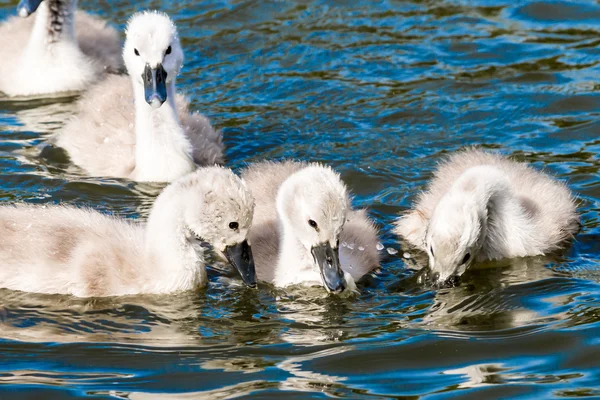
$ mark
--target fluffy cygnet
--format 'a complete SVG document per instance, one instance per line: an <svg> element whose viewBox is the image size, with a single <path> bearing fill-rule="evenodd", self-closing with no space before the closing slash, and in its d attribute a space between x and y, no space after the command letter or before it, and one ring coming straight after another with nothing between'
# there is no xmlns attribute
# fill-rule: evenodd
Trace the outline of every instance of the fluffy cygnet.
<svg viewBox="0 0 600 400"><path fill-rule="evenodd" d="M120 51L120 42L118 33L101 18L76 10L77 0L21 0L18 6L19 17L11 17L0 25L0 54L2 58L0 65L0 91L9 96L32 96L66 92L81 91L100 79L108 72L122 71L123 63Z"/></svg>
<svg viewBox="0 0 600 400"><path fill-rule="evenodd" d="M130 76L111 76L87 92L78 103L78 112L65 126L55 139L57 145L67 150L72 161L91 175L126 178L138 181L170 182L198 167L224 162L222 133L213 129L207 118L200 114L189 112L188 103L183 96L176 94L176 79L183 62L183 54L176 27L167 15L156 12L142 12L134 15L129 21L123 55Z"/></svg>
<svg viewBox="0 0 600 400"><path fill-rule="evenodd" d="M493 260L505 258L541 255L559 248L579 230L579 221L574 197L566 185L522 163L512 161L499 155L473 149L454 154L438 168L426 191L419 196L413 208L397 220L395 232L411 244L428 253L430 270L435 281L442 283L454 276L460 276L475 261Z"/></svg>
<svg viewBox="0 0 600 400"><path fill-rule="evenodd" d="M256 263L256 268L258 279L282 287L295 284L320 285L335 293L355 289L355 281L379 265L377 230L363 210L352 210L346 187L337 173L330 168L322 165L288 161L279 163L264 162L251 165L241 174L256 198L254 222L250 232Z"/></svg>
<svg viewBox="0 0 600 400"><path fill-rule="evenodd" d="M69 294L81 297L126 295L147 293L155 294L189 290L207 283L204 252L208 244L236 268L247 285L256 286L252 253L246 239L251 225L254 203L252 196L243 181L229 170L221 167L201 168L169 185L156 200L146 224L111 217L89 209L52 205L44 206L20 204L0 207L0 287L31 292Z"/></svg>

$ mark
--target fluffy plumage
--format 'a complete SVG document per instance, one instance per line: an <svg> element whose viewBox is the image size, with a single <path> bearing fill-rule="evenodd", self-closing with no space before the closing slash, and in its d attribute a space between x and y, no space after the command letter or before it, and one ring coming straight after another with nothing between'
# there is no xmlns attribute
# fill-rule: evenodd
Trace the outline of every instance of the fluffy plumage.
<svg viewBox="0 0 600 400"><path fill-rule="evenodd" d="M516 257L541 255L560 248L579 228L579 219L574 198L568 188L548 175L523 164L492 153L472 149L454 154L438 168L426 191L419 196L413 208L397 220L395 232L414 246L428 253L430 267L438 281L444 281L454 275L461 275L474 260L480 261Z"/></svg>
<svg viewBox="0 0 600 400"><path fill-rule="evenodd" d="M251 165L241 173L256 199L256 206L250 235L256 266L257 277L261 280L273 283L277 286L286 286L292 284L323 285L319 270L311 254L311 245L328 240L333 248L340 244L339 250L341 267L345 272L348 287L352 288L355 281L379 265L379 254L376 248L378 240L376 228L363 210L352 210L346 188L337 173L330 168L316 164L288 161L280 163L264 162ZM314 230L306 222L313 217L319 224L318 237L312 235Z"/></svg>
<svg viewBox="0 0 600 400"><path fill-rule="evenodd" d="M131 77L112 76L94 87L79 100L77 113L65 126L55 139L56 144L67 150L73 162L92 175L127 178L139 181L171 181L195 169L197 165L204 166L223 162L223 145L221 132L213 129L207 118L197 113L190 113L187 100L175 92L175 80L183 61L183 54L175 26L165 14L147 12L134 15L129 22L124 50L124 58ZM147 103L142 78L146 65L163 66L167 74L166 82L167 94L166 102L157 109Z"/></svg>
<svg viewBox="0 0 600 400"><path fill-rule="evenodd" d="M100 79L108 72L120 71L123 67L118 33L101 18L76 10L76 0L44 0L35 13L27 18L11 17L0 25L0 52L3 60L0 64L0 90L9 96L23 96L42 95L62 92L81 91ZM57 24L53 15L58 13L61 23ZM50 7L56 11L50 12Z"/></svg>
<svg viewBox="0 0 600 400"><path fill-rule="evenodd" d="M164 293L192 289L207 282L204 264L204 249L199 238L211 244L221 254L227 247L245 241L251 224L254 202L250 192L240 178L227 169L219 167L200 168L168 186L157 199L151 211L147 224L111 217L92 210L65 206L38 206L21 204L0 207L0 287L31 292L72 294L79 297L121 295L145 293ZM231 229L229 225L232 220L238 223L238 229Z"/></svg>

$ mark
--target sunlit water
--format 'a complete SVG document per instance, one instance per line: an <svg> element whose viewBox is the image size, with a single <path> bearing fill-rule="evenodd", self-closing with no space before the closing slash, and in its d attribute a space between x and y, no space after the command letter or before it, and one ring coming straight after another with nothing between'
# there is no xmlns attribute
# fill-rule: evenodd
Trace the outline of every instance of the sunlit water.
<svg viewBox="0 0 600 400"><path fill-rule="evenodd" d="M317 289L279 291L265 285L254 291L236 285L235 274L210 269L209 288L179 295L86 300L0 290L0 398L22 395L45 399L78 396L101 398L224 398L234 396L358 397L461 398L600 396L600 288L598 222L600 128L599 119L600 5L593 2L425 1L406 2L388 1L123 1L81 2L83 7L107 17L121 29L132 12L148 7L161 8L177 20L187 58L179 88L192 98L193 108L203 112L224 131L229 165L237 169L256 160L290 158L327 162L340 171L354 194L354 205L368 208L381 229L383 268L359 284L361 295L341 300ZM572 247L562 254L495 263L467 273L458 287L435 290L417 284L409 269L420 255L404 247L389 231L394 217L407 208L442 156L469 145L481 145L534 164L567 181L579 195L584 227ZM160 186L86 177L70 164L36 157L46 135L58 129L72 110L72 99L20 102L0 101L0 201L63 202L85 205L126 217L144 218ZM2 16L13 14L16 1L2 1Z"/></svg>

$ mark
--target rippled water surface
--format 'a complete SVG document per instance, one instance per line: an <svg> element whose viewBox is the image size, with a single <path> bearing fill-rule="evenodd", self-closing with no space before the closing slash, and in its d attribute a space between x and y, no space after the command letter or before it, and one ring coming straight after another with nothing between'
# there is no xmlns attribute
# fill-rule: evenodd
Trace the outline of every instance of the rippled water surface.
<svg viewBox="0 0 600 400"><path fill-rule="evenodd" d="M600 5L594 2L422 1L199 1L118 1L80 2L82 7L106 17L121 29L132 12L148 7L165 10L177 21L187 57L179 88L191 96L194 108L208 115L225 133L228 163L235 169L261 159L295 158L327 162L339 170L355 195L354 205L367 207L378 224L385 248L382 269L360 283L361 295L341 300L316 289L278 291L265 285L256 291L234 286L211 268L209 288L179 295L86 300L0 290L0 397L56 398L86 396L98 398L224 398L236 396L289 397L528 398L600 396L600 244L598 240L600 69ZM534 164L568 181L579 196L584 226L572 247L563 254L494 263L467 273L458 287L435 290L416 284L409 269L415 259L389 231L395 215L407 208L442 156L469 145L480 145ZM120 180L87 178L71 165L36 157L46 135L58 129L73 109L72 99L15 102L0 99L0 201L81 203L126 217L145 218L158 187ZM13 15L16 1L1 1L1 16Z"/></svg>

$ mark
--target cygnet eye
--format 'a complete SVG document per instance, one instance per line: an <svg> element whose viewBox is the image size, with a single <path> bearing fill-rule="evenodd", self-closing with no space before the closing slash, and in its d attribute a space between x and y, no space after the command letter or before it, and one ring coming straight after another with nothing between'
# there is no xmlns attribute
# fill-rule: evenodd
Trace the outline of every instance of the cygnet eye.
<svg viewBox="0 0 600 400"><path fill-rule="evenodd" d="M141 55L140 54L138 50L134 48L134 54L137 56Z"/></svg>
<svg viewBox="0 0 600 400"><path fill-rule="evenodd" d="M165 54L171 54L172 50L172 48L173 47L169 46L168 47L166 50Z"/></svg>
<svg viewBox="0 0 600 400"><path fill-rule="evenodd" d="M317 224L314 220L310 219L309 218L308 223L312 228L317 229L318 225Z"/></svg>
<svg viewBox="0 0 600 400"><path fill-rule="evenodd" d="M229 224L229 228L233 230L237 230L239 226L238 222L230 222Z"/></svg>
<svg viewBox="0 0 600 400"><path fill-rule="evenodd" d="M470 257L470 253L467 253L464 257L462 261L461 265L464 264L469 261Z"/></svg>

